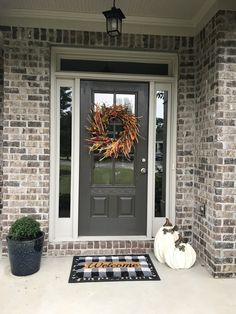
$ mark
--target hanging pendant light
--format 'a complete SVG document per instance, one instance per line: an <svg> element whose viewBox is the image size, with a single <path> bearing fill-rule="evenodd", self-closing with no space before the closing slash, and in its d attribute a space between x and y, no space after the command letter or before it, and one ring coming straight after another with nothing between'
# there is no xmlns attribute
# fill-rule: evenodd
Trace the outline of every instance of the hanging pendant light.
<svg viewBox="0 0 236 314"><path fill-rule="evenodd" d="M120 9L115 7L115 0L113 0L113 8L112 6L111 10L105 11L103 13L106 19L106 28L107 34L113 37L121 35L122 29L122 19L125 19L125 15L123 13Z"/></svg>

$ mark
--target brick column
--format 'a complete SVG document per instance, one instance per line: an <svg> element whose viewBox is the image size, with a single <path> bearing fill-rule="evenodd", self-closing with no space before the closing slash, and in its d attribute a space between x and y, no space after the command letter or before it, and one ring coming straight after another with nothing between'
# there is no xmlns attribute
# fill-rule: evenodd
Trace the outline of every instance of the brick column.
<svg viewBox="0 0 236 314"><path fill-rule="evenodd" d="M2 130L3 132L3 72L4 74L3 65L3 35L1 31L0 34L0 241L2 237L2 195L3 177L2 172L3 158L2 153L3 141L2 134L3 136Z"/></svg>
<svg viewBox="0 0 236 314"><path fill-rule="evenodd" d="M14 30L5 34L4 47L4 90L3 133L3 218L2 222L3 226L3 252L6 252L6 242L5 237L12 222L23 215L28 214L41 221L41 225L46 234L48 233L49 182L49 139L50 105L49 101L50 89L49 83L50 61L50 49L47 41L34 41L31 37L31 33L24 29Z"/></svg>
<svg viewBox="0 0 236 314"><path fill-rule="evenodd" d="M194 218L194 227L193 231L194 243L200 257L215 277L232 277L236 275L236 182L236 82L236 12L226 12L220 11L196 37L196 69L197 73L196 86L196 102L195 119L196 135L195 142L196 146L195 153L195 201L196 208ZM199 205L206 205L206 217L199 215Z"/></svg>

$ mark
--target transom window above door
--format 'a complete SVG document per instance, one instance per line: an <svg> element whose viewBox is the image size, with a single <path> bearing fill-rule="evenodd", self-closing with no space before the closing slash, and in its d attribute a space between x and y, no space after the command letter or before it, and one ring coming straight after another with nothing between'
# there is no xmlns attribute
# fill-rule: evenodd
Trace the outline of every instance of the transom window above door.
<svg viewBox="0 0 236 314"><path fill-rule="evenodd" d="M52 47L53 60L55 69L58 72L65 72L72 73L81 72L88 73L125 74L137 75L135 77L148 76L173 77L176 73L176 64L177 58L175 54L171 53L164 53L140 51L115 49L104 50L106 49L82 48L80 49L76 48L56 47Z"/></svg>
<svg viewBox="0 0 236 314"><path fill-rule="evenodd" d="M169 64L164 64L133 62L125 62L103 61L98 61L71 59L60 59L60 69L63 71L75 71L92 72L115 73L143 74L150 75L160 75L167 76L169 71Z"/></svg>

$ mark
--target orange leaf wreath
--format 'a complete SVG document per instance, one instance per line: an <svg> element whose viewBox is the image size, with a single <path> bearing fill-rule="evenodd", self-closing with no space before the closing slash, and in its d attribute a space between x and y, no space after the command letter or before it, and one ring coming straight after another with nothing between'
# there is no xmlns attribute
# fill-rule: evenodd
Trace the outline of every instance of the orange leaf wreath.
<svg viewBox="0 0 236 314"><path fill-rule="evenodd" d="M96 105L92 107L95 108L91 110L90 121L90 127L87 127L87 129L91 134L91 138L88 140L90 144L89 148L90 152L97 152L103 155L101 159L112 157L117 158L119 154L123 154L129 160L129 155L133 146L138 140L139 131L138 126L138 118L134 114L130 112L127 106L119 105L114 104L108 108L104 103L102 106ZM112 138L108 137L108 127L111 120L116 118L120 119L122 123L123 129L116 138Z"/></svg>

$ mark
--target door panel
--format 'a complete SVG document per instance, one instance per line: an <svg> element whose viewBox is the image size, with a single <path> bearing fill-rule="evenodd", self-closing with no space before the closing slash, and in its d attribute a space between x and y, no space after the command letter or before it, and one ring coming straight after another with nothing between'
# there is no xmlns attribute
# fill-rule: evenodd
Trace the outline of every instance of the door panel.
<svg viewBox="0 0 236 314"><path fill-rule="evenodd" d="M99 81L81 80L81 112L80 163L79 220L79 228L78 232L80 236L103 235L146 235L147 213L147 172L141 173L141 168L147 169L148 129L148 102L149 87L148 83ZM127 105L136 116L140 117L139 124L140 135L139 140L131 154L130 161L121 155L117 159L111 158L101 160L101 155L94 153L89 154L88 143L86 140L90 136L86 129L91 108L95 103L104 103L108 106L115 103ZM114 136L122 127L120 121L113 121L109 126L109 132L110 136Z"/></svg>

